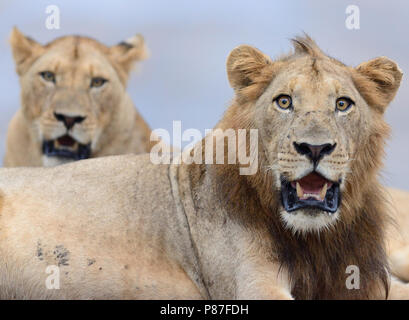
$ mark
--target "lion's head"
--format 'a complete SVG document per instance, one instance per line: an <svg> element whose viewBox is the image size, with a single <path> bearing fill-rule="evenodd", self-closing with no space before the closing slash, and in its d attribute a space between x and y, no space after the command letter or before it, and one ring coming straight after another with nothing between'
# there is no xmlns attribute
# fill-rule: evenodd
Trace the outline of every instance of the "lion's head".
<svg viewBox="0 0 409 320"><path fill-rule="evenodd" d="M119 108L124 103L127 78L133 62L143 59L146 55L146 50L142 36L137 35L115 46L108 47L93 39L77 36L68 36L57 39L44 46L25 36L14 28L11 37L11 44L17 71L20 78L21 92L22 113L32 132L38 148L42 150L44 165L52 165L74 160L85 159L96 153L107 143L109 131L113 131L112 126L119 117Z"/></svg>
<svg viewBox="0 0 409 320"><path fill-rule="evenodd" d="M385 56L363 63L354 69L324 54L307 35L293 40L295 52L274 61L255 48L243 45L232 51L227 62L229 80L236 93L234 108L228 111L230 126L259 129L259 176L252 178L254 185L260 186L260 174L267 188L259 189L265 199L280 199L280 217L286 227L296 232L318 231L333 226L342 214L343 224L358 218L353 216L354 209L363 207L371 193L377 194L378 186L376 177L381 164L384 140L388 133L388 127L383 119L384 110L396 93L403 75L396 64Z"/></svg>

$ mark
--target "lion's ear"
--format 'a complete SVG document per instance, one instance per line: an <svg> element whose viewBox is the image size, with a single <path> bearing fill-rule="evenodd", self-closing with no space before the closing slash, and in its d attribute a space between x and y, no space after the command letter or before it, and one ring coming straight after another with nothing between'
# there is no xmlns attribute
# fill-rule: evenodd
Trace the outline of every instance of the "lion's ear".
<svg viewBox="0 0 409 320"><path fill-rule="evenodd" d="M148 50L145 43L143 36L138 34L110 48L110 55L119 66L121 66L122 70L127 74L129 73L134 63L141 60L148 58Z"/></svg>
<svg viewBox="0 0 409 320"><path fill-rule="evenodd" d="M380 57L361 64L355 69L359 76L354 76L354 82L361 94L366 100L368 104L376 108L382 112L384 112L389 103L392 101L396 94L400 84L403 74L402 72L396 63L386 57Z"/></svg>
<svg viewBox="0 0 409 320"><path fill-rule="evenodd" d="M246 95L248 99L255 98L260 92L251 89L256 87L259 89L264 88L271 80L271 68L267 68L268 66L272 66L273 63L271 59L256 48L246 45L242 45L237 47L229 54L226 65L228 78L230 84L238 96L242 98Z"/></svg>
<svg viewBox="0 0 409 320"><path fill-rule="evenodd" d="M17 73L21 75L26 72L29 67L34 61L44 50L43 46L32 39L23 35L15 26L11 33L10 39L10 43L12 48L13 57L15 61Z"/></svg>

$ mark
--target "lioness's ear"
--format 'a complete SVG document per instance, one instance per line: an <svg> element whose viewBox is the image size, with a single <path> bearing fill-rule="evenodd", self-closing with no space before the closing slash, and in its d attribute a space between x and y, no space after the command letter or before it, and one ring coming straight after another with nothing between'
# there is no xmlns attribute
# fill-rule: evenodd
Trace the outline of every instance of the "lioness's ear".
<svg viewBox="0 0 409 320"><path fill-rule="evenodd" d="M256 48L246 45L242 45L235 48L229 55L226 63L228 79L232 87L240 98L248 98L245 100L256 98L260 91L272 80L272 71L269 67L273 64L271 59Z"/></svg>
<svg viewBox="0 0 409 320"><path fill-rule="evenodd" d="M143 36L138 34L110 48L110 55L123 70L125 73L129 73L131 69L134 62L142 60L148 57L148 50L145 44Z"/></svg>
<svg viewBox="0 0 409 320"><path fill-rule="evenodd" d="M11 33L10 39L10 43L12 48L13 57L15 61L17 73L21 75L27 70L32 63L44 50L42 46L38 43L32 39L23 35L15 26Z"/></svg>
<svg viewBox="0 0 409 320"><path fill-rule="evenodd" d="M368 104L378 109L379 111L384 112L386 108L395 96L400 85L403 74L402 72L396 63L386 57L379 57L363 63L359 65L356 69L358 76L355 75L354 80L355 84L363 97L365 98Z"/></svg>

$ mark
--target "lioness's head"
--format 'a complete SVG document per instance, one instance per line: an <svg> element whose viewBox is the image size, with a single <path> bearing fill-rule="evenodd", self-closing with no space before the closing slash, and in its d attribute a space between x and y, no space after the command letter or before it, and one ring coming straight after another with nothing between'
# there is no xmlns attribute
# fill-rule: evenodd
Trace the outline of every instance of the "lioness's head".
<svg viewBox="0 0 409 320"><path fill-rule="evenodd" d="M84 159L89 157L100 148L107 138L105 133L118 116L118 109L122 102L129 72L133 63L144 58L146 54L146 50L142 36L137 35L112 47L108 47L92 39L78 36L68 36L57 39L46 45L42 45L27 37L14 28L11 35L11 44L17 72L20 78L22 111L25 118L35 136L35 142L43 152L43 165L53 165L75 160Z"/></svg>
<svg viewBox="0 0 409 320"><path fill-rule="evenodd" d="M229 80L236 93L236 101L241 111L240 121L247 122L248 126L259 129L259 157L261 174L272 175L271 193L275 193L281 204L280 215L286 227L301 232L331 227L337 220L352 221L351 209L364 206L368 194L377 192L377 175L381 162L384 140L389 130L383 119L384 110L396 93L403 75L396 64L385 56L363 63L354 69L324 54L308 36L293 40L295 49L294 53L274 61L255 48L243 45L232 51L227 62Z"/></svg>

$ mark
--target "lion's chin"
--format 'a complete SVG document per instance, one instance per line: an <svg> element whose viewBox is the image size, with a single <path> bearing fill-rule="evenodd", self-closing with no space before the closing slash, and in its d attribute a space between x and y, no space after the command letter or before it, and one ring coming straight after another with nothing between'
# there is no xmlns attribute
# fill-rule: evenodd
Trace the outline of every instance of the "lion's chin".
<svg viewBox="0 0 409 320"><path fill-rule="evenodd" d="M55 158L61 160L57 162L64 162L62 163L73 161L85 159L89 158L91 153L91 144L83 144L77 141L72 137L68 135L65 135L53 140L44 140L43 142L42 149L44 158Z"/></svg>
<svg viewBox="0 0 409 320"><path fill-rule="evenodd" d="M289 229L295 233L300 233L321 232L326 230L330 230L333 225L337 222L339 215L339 211L329 214L324 214L321 210L317 209L313 209L300 209L294 212L288 212L283 209L280 213L281 218L286 228Z"/></svg>

